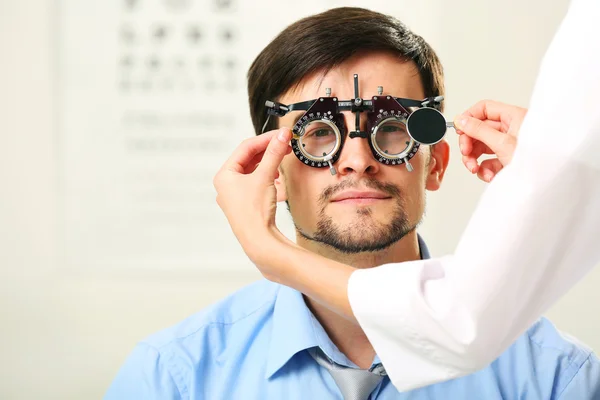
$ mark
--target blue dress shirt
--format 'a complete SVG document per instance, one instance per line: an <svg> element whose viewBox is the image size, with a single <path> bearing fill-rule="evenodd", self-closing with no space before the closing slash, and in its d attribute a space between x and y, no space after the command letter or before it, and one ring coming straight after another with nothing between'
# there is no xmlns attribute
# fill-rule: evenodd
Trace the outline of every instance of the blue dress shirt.
<svg viewBox="0 0 600 400"><path fill-rule="evenodd" d="M330 374L311 357L307 349L318 346L334 361L341 365L356 367L331 341L321 325L305 304L302 294L292 289L262 279L242 289L220 302L174 326L157 333L138 344L123 365L106 394L104 399L242 399L283 399L342 399L341 394ZM467 376L402 393L397 391L386 376L372 393L370 400L406 399L417 400L433 399L538 400L577 400L600 399L600 362L591 350L558 332L548 320L540 319L506 351L487 368ZM422 257L429 258L426 246L420 241ZM376 356L372 364L380 362Z"/></svg>

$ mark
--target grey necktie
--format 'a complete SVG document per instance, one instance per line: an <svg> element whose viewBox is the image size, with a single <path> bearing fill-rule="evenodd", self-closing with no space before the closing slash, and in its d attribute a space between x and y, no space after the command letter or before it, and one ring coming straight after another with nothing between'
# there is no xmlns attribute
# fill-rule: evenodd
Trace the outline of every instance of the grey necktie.
<svg viewBox="0 0 600 400"><path fill-rule="evenodd" d="M315 347L308 350L312 357L322 366L328 370L342 393L344 400L367 400L371 393L383 378L385 371L380 364L376 367L371 370L373 371L342 366L330 360L319 347Z"/></svg>

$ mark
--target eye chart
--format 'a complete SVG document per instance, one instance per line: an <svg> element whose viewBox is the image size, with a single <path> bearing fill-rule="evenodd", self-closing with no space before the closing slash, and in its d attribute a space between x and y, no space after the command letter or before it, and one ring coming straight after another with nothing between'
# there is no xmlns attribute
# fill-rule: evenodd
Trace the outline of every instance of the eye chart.
<svg viewBox="0 0 600 400"><path fill-rule="evenodd" d="M64 0L59 3L58 68L58 103L59 115L58 140L60 150L64 254L68 267L106 269L139 268L149 269L198 268L237 268L241 250L228 248L221 243L235 244L227 223L215 202L212 177L240 140L252 134L246 98L245 74L250 61L249 55L244 56L239 4L237 0L127 0L100 2L75 0Z"/></svg>
<svg viewBox="0 0 600 400"><path fill-rule="evenodd" d="M342 4L336 1L309 0L304 3L230 0L59 0L58 5L57 34L57 141L60 154L61 238L66 268L99 271L147 270L236 271L252 269L216 202L211 179L241 140L253 135L246 95L246 73L255 56L287 25L305 16ZM289 237L294 234L291 219L283 206L278 214L278 226ZM390 5L380 1L376 9L391 13Z"/></svg>

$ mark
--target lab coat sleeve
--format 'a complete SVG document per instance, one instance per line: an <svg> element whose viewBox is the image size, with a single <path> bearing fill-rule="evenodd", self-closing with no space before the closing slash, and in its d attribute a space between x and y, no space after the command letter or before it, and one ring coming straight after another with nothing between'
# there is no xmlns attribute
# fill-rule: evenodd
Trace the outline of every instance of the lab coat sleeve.
<svg viewBox="0 0 600 400"><path fill-rule="evenodd" d="M394 385L401 391L408 390L465 375L488 365L516 340L542 313L600 261L600 37L596 28L600 17L600 1L574 0L542 62L528 112L521 128L518 146L511 163L499 173L484 193L453 255L444 257L354 271L349 280L348 297L354 313L383 363Z"/></svg>

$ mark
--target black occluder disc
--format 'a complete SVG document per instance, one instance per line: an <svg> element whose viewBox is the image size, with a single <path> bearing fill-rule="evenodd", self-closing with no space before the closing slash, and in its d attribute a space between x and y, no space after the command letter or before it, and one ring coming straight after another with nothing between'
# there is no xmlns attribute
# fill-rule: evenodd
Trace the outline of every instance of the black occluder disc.
<svg viewBox="0 0 600 400"><path fill-rule="evenodd" d="M434 108L425 107L416 110L411 114L407 120L407 129L410 136L416 141L422 144L428 145L437 143L443 138L446 132L446 121L443 115Z"/></svg>

